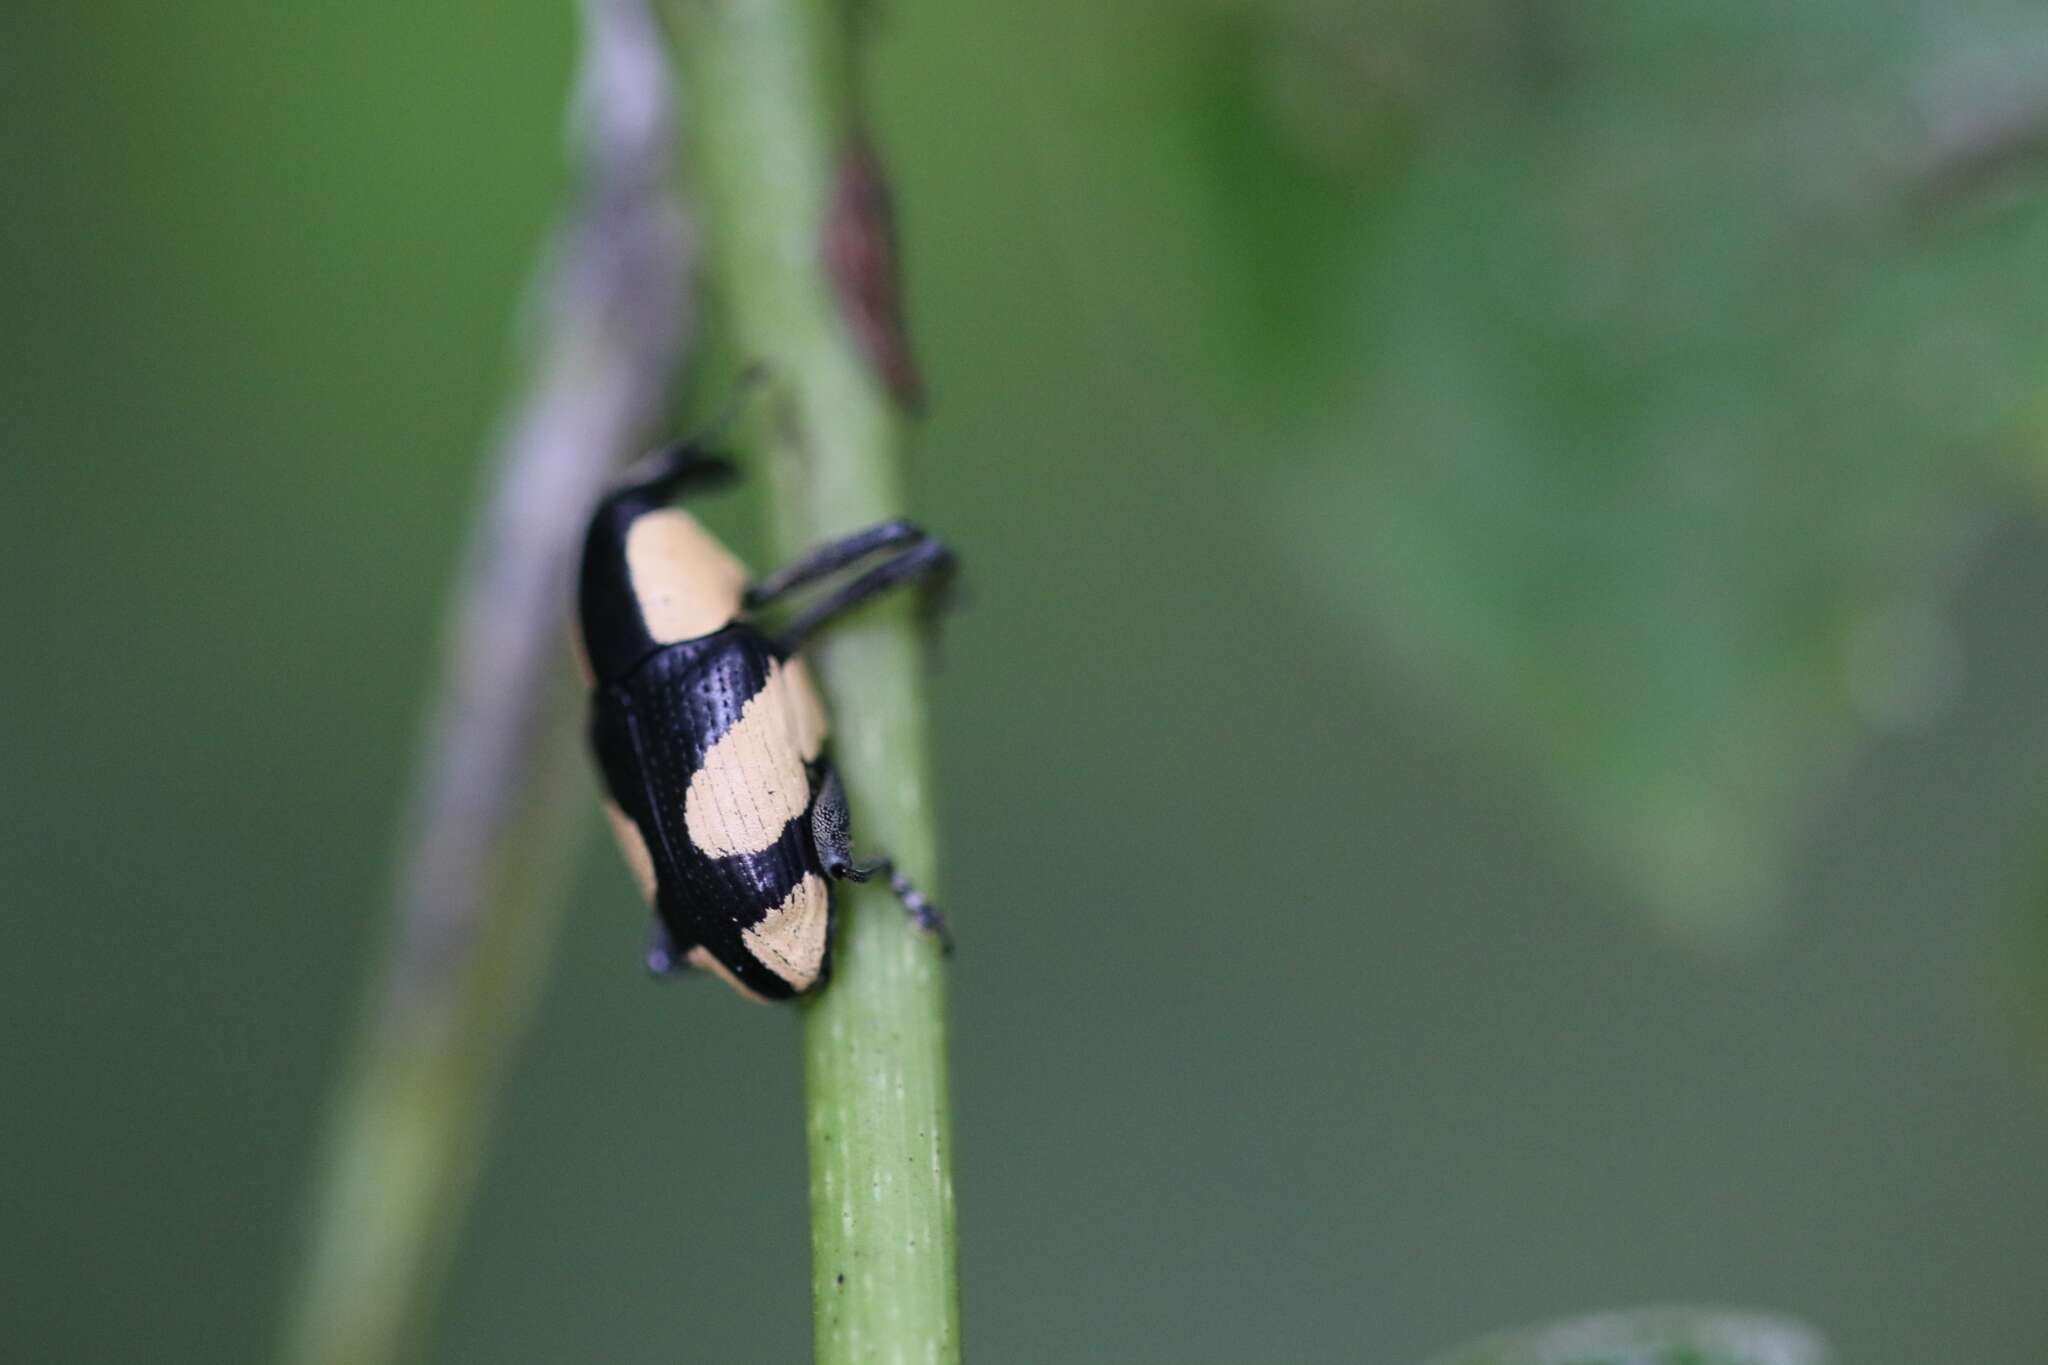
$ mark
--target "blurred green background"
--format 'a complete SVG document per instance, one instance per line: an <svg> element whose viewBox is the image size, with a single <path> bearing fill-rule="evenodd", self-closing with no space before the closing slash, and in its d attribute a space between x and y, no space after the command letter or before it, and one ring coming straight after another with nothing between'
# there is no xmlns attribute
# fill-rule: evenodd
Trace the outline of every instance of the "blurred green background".
<svg viewBox="0 0 2048 1365"><path fill-rule="evenodd" d="M879 12L874 118L899 182L913 327L933 398L916 457L916 512L965 552L973 586L934 689L951 910L966 1339L976 1361L1405 1361L1504 1323L1644 1300L1744 1301L1804 1315L1863 1365L2048 1359L2048 1099L2025 1004L2048 934L2024 929L2046 828L2048 188L2034 163L2048 117L2048 11L1998 0L1175 2L978 7L891 0ZM0 441L4 949L0 949L0 1339L19 1360L257 1360L271 1344L323 1100L371 961L444 583L512 368L506 338L565 181L558 133L575 32L567 5L110 3L0 14ZM707 985L649 986L629 879L594 839L449 1290L437 1360L801 1360L810 1338L795 1023Z"/></svg>

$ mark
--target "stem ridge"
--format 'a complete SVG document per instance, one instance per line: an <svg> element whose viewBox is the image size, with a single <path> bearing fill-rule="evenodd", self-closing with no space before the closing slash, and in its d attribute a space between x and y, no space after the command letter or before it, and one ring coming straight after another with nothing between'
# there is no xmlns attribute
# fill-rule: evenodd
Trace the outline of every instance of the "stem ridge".
<svg viewBox="0 0 2048 1365"><path fill-rule="evenodd" d="M918 389L897 311L896 260L883 173L860 120L858 28L844 0L666 0L685 78L693 191L705 223L709 289L721 302L739 357L760 366L771 393L753 433L767 481L772 544L787 559L831 537L904 515L905 411ZM885 885L842 885L833 981L803 1012L817 1360L823 1365L956 1365L960 1351L944 981L939 944L916 931ZM912 603L896 599L868 606L818 639L811 652L834 719L834 760L846 788L856 848L887 855L938 899L920 644Z"/></svg>

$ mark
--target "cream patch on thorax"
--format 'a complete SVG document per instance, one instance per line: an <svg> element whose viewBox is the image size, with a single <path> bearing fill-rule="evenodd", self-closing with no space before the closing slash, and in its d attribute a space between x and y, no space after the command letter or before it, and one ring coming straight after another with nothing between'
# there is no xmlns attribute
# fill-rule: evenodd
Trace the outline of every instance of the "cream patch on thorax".
<svg viewBox="0 0 2048 1365"><path fill-rule="evenodd" d="M805 765L822 747L824 715L801 665L771 662L762 689L746 702L736 723L710 747L685 793L684 816L687 836L695 847L714 858L756 853L773 847L790 821L802 815L809 804L810 788Z"/></svg>
<svg viewBox="0 0 2048 1365"><path fill-rule="evenodd" d="M807 873L783 902L770 911L759 924L742 930L742 939L753 956L796 990L805 991L819 978L825 956L829 918L829 891L826 884L816 873Z"/></svg>
<svg viewBox="0 0 2048 1365"><path fill-rule="evenodd" d="M739 613L747 577L744 566L689 514L674 508L647 512L633 521L625 540L625 556L634 594L651 639L665 645L710 634L730 624Z"/></svg>

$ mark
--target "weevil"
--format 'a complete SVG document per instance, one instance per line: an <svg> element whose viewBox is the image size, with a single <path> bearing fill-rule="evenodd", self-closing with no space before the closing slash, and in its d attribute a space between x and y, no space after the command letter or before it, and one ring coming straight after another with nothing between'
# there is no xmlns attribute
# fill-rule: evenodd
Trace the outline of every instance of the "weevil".
<svg viewBox="0 0 2048 1365"><path fill-rule="evenodd" d="M852 857L846 801L829 756L827 714L800 651L817 632L879 594L915 583L933 611L957 569L951 550L910 521L891 521L822 545L781 570L750 582L745 566L676 501L735 481L735 468L693 441L651 454L629 470L596 507L585 538L576 612L581 659L591 686L589 736L617 843L656 919L646 962L657 975L692 967L714 972L749 998L780 1001L815 991L827 982L835 930L835 883L884 876L920 929L945 939L939 912L886 857L863 865ZM794 593L854 569L858 572L772 630L756 615Z"/></svg>

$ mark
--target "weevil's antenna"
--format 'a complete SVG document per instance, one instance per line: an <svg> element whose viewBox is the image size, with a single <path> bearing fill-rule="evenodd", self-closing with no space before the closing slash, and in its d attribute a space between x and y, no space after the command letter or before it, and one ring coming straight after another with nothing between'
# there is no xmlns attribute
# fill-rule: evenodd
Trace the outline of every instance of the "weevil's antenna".
<svg viewBox="0 0 2048 1365"><path fill-rule="evenodd" d="M745 403L767 382L770 367L759 361L748 364L734 381L734 387L724 406L705 427L679 440L651 451L627 467L614 483L610 498L638 495L664 502L674 497L687 484L714 488L738 478L738 471L730 461L712 452L727 432L737 422Z"/></svg>
<svg viewBox="0 0 2048 1365"><path fill-rule="evenodd" d="M757 360L748 363L734 379L732 390L723 406L704 427L689 439L689 443L702 448L711 446L721 440L737 422L747 402L768 385L772 369L766 361Z"/></svg>

